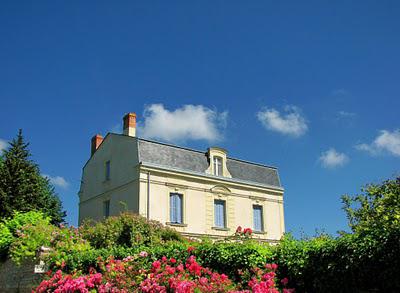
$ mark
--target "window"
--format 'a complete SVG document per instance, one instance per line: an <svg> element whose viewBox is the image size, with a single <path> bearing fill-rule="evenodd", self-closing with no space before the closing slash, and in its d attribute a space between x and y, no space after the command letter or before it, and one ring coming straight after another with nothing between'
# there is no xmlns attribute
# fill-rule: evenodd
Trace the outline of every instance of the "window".
<svg viewBox="0 0 400 293"><path fill-rule="evenodd" d="M174 193L170 193L170 222L173 223L181 224L183 223L182 210L183 212L182 203L183 196L182 194Z"/></svg>
<svg viewBox="0 0 400 293"><path fill-rule="evenodd" d="M225 201L223 200L215 200L214 203L214 211L215 223L215 227L222 228L226 228L226 212Z"/></svg>
<svg viewBox="0 0 400 293"><path fill-rule="evenodd" d="M254 205L253 208L253 214L254 230L257 231L263 231L264 227L263 226L263 211L262 206L258 205Z"/></svg>
<svg viewBox="0 0 400 293"><path fill-rule="evenodd" d="M214 175L218 176L222 176L223 175L222 168L222 158L220 157L215 156L213 157L214 171Z"/></svg>
<svg viewBox="0 0 400 293"><path fill-rule="evenodd" d="M105 180L110 180L110 161L106 161L105 166Z"/></svg>
<svg viewBox="0 0 400 293"><path fill-rule="evenodd" d="M107 200L103 202L103 213L105 218L108 218L110 214L110 200Z"/></svg>

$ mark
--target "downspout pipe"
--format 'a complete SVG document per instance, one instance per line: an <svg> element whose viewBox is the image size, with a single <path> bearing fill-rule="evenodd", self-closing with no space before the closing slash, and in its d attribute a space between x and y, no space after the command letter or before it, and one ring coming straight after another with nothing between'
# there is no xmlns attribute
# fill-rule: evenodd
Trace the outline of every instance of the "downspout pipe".
<svg viewBox="0 0 400 293"><path fill-rule="evenodd" d="M150 171L148 171L147 174L147 219L150 220Z"/></svg>

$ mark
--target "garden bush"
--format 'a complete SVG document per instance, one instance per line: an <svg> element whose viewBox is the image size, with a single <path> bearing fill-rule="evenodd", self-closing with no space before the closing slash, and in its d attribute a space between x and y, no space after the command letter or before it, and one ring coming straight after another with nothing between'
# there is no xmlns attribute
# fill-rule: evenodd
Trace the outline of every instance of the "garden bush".
<svg viewBox="0 0 400 293"><path fill-rule="evenodd" d="M68 255L71 251L80 252L90 250L90 243L82 238L78 229L72 227L56 226L51 224L51 219L45 216L42 212L31 211L26 213L16 212L13 218L3 222L0 227L1 241L0 241L3 254L7 254L15 263L19 264L26 259L35 259L38 251L42 246L50 248L53 253L62 256Z"/></svg>
<svg viewBox="0 0 400 293"><path fill-rule="evenodd" d="M143 217L132 213L125 212L118 216L110 217L103 221L98 223L90 222L85 222L80 228L84 239L87 239L94 248L108 248L116 246L133 247L139 245L144 245L148 246L169 241L183 241L184 238L176 231L170 228L164 226L159 222L150 220L150 221Z"/></svg>
<svg viewBox="0 0 400 293"><path fill-rule="evenodd" d="M50 218L45 216L42 212L36 211L23 212L15 211L12 218L5 219L0 224L0 254L1 258L5 258L7 256L10 247L14 240L16 240L20 233L22 228L27 225L35 226L45 224L43 225L48 225L50 222Z"/></svg>
<svg viewBox="0 0 400 293"><path fill-rule="evenodd" d="M191 241L180 236L177 232L154 221L149 222L142 217L126 213L118 217L113 217L97 224L87 223L79 229L53 226L39 219L35 224L2 224L0 232L4 237L3 243L12 243L9 251L15 260L31 256L39 245L47 245L53 249L47 260L53 271L61 270L56 279L63 282L92 282L94 277L93 270L102 273L99 286L112 275L103 266L105 260L109 259L118 268L124 258L136 255L135 263L131 263L133 271L129 271L129 276L115 274L116 278L134 277L137 285L146 279L153 285L155 276L142 275L143 270L150 275L153 263L165 259L173 259L178 263L185 264L191 256L196 257L196 264L220 275L225 274L236 289L261 288L261 282L267 282L262 271L264 263L275 263L279 266L273 270L279 279L289 278L288 286L296 288L297 292L400 292L400 226L397 220L400 216L400 179L369 187L365 196L347 197L345 207L351 223L352 233L341 233L336 237L323 234L308 238L297 240L288 233L275 247L251 239L251 229L238 229L235 235L222 241L212 241L205 239L201 241ZM162 279L157 279L157 285L166 286L166 290L172 289ZM188 277L181 280L193 285L193 280ZM162 263L163 274L170 264ZM138 259L137 256L144 253L146 257ZM250 284L258 285L253 288Z"/></svg>
<svg viewBox="0 0 400 293"><path fill-rule="evenodd" d="M138 254L118 260L111 257L104 261L99 258L97 270L93 269L87 274L76 272L72 274L64 274L60 269L54 274L49 274L50 278L44 281L36 288L36 292L125 292L188 292L247 292L279 292L278 287L287 285L287 279L282 279L281 283L277 281L275 271L277 267L275 264L268 264L260 268L254 268L251 274L250 281L244 285L236 284L229 279L225 274L220 274L200 265L197 261L195 256L191 255L183 262L178 261L174 258L168 258L164 256L160 259L152 262L150 266L147 265L149 255L145 250ZM293 289L284 288L283 292L291 293Z"/></svg>

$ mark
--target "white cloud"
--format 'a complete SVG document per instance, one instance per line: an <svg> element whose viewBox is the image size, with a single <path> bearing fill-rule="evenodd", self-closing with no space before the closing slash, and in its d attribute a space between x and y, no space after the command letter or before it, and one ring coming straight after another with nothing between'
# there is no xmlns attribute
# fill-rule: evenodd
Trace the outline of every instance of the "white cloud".
<svg viewBox="0 0 400 293"><path fill-rule="evenodd" d="M339 118L354 118L356 115L356 113L344 111L339 111L337 114Z"/></svg>
<svg viewBox="0 0 400 293"><path fill-rule="evenodd" d="M258 120L262 123L264 127L270 130L282 133L283 134L295 137L298 137L306 133L308 129L307 121L303 116L299 108L294 106L286 106L284 110L286 112L283 114L273 108L266 108L258 112L257 115Z"/></svg>
<svg viewBox="0 0 400 293"><path fill-rule="evenodd" d="M224 112L220 113L215 110L210 109L201 105L186 105L172 111L165 109L162 104L152 104L145 107L144 114L144 123L138 125L138 129L139 135L148 138L154 138L172 142L190 140L198 140L217 141L222 140L223 136L222 132L227 125L228 112Z"/></svg>
<svg viewBox="0 0 400 293"><path fill-rule="evenodd" d="M0 153L3 149L4 151L8 146L8 142L2 139L0 139Z"/></svg>
<svg viewBox="0 0 400 293"><path fill-rule="evenodd" d="M400 157L400 128L392 132L387 130L381 130L379 135L375 139L372 143L368 144L363 143L363 144L356 145L356 149L369 152L370 154L375 155L386 152L398 157Z"/></svg>
<svg viewBox="0 0 400 293"><path fill-rule="evenodd" d="M323 167L328 168L334 168L342 166L346 164L349 160L349 159L344 153L340 153L335 150L334 148L331 148L327 151L322 153L319 159Z"/></svg>
<svg viewBox="0 0 400 293"><path fill-rule="evenodd" d="M69 185L69 184L64 178L60 176L56 176L52 177L52 176L46 174L42 174L43 177L48 178L51 184L58 187L64 188L64 189L68 187Z"/></svg>

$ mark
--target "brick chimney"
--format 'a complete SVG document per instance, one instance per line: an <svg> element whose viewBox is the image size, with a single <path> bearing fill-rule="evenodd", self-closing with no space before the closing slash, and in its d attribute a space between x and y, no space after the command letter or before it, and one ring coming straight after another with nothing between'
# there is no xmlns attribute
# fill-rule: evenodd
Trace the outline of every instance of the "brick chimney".
<svg viewBox="0 0 400 293"><path fill-rule="evenodd" d="M91 142L91 156L93 156L93 155L96 151L102 142L103 140L103 138L100 134L96 134L96 135L92 137Z"/></svg>
<svg viewBox="0 0 400 293"><path fill-rule="evenodd" d="M136 114L134 113L129 113L125 115L123 119L123 134L126 135L134 137L136 136Z"/></svg>

